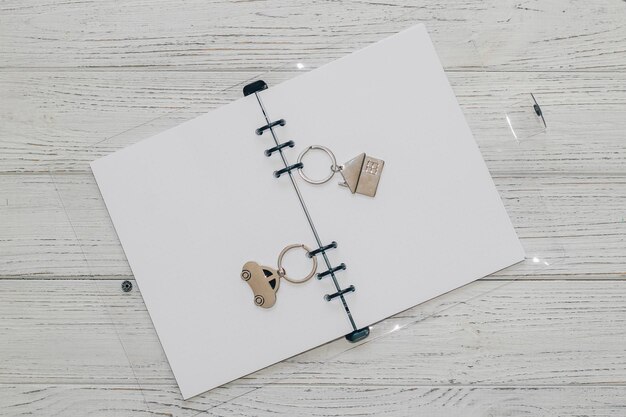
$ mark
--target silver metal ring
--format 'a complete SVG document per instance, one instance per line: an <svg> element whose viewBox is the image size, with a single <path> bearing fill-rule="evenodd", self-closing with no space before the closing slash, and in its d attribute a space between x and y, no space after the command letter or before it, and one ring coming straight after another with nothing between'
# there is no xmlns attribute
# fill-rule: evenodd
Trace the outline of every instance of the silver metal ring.
<svg viewBox="0 0 626 417"><path fill-rule="evenodd" d="M317 270L317 261L316 257L311 258L313 261L313 266L311 272L305 277L303 279L297 280L287 277L285 269L282 266L282 261L285 254L290 250L297 248L301 248L305 250L305 255L311 251L308 247L302 244L293 244L284 248L280 253L278 257L278 262L277 264L280 278L281 277L292 283L297 284L306 282L314 276Z"/></svg>
<svg viewBox="0 0 626 417"><path fill-rule="evenodd" d="M320 180L315 180L310 178L304 173L304 169L299 169L298 172L302 179L308 183L318 185L323 184L329 181L340 169L337 165L336 159L334 155L331 150L326 147L319 145L311 145L302 151L298 157L297 163L301 163L303 158L310 150L320 150L326 153L329 157L332 163L331 168L330 174L326 177Z"/></svg>

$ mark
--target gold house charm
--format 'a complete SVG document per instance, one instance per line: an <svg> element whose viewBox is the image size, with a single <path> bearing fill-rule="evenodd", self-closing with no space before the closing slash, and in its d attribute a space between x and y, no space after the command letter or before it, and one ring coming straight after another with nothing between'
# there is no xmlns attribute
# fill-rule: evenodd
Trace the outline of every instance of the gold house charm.
<svg viewBox="0 0 626 417"><path fill-rule="evenodd" d="M363 152L343 165L340 171L344 181L341 185L349 188L352 193L359 193L371 197L375 197L376 193L384 165L384 161L379 159L368 156Z"/></svg>

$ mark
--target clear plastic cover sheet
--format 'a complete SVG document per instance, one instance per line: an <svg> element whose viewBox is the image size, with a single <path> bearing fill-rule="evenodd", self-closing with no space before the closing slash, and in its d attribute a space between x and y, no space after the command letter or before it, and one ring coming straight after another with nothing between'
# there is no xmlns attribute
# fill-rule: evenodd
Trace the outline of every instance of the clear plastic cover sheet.
<svg viewBox="0 0 626 417"><path fill-rule="evenodd" d="M185 406L201 412L245 393L268 388L277 383L304 381L314 375L316 379L357 378L360 373L368 373L368 362L373 357L388 358L390 341L415 348L411 355L428 355L428 334L432 331L446 331L432 326L437 318L462 309L471 311L472 305L479 306L490 297L503 292L520 277L557 270L566 257L562 246L554 240L544 239L538 231L556 227L552 221L554 210L552 196L544 195L538 179L521 175L493 176L506 207L527 254L527 259L521 263L486 278L445 294L373 325L369 337L355 345L341 338L184 402ZM82 262L77 267L93 278L92 285L100 312L99 332L108 353L115 352L120 359L110 371L112 380L134 385L141 394L138 407L151 412L159 412L155 397L164 395L164 383L170 396L182 402L172 375L126 261L96 184L92 176L72 176L67 170L71 155L61 155L50 164L49 175L55 186L59 202L72 229L73 243L79 251ZM303 58L225 88L216 94L185 106L164 111L130 129L122 129L114 136L96 141L87 148L95 159L125 147L241 97L243 85L257 79L264 79L270 87L321 65ZM512 98L510 110L501 112L501 123L491 123L490 140L481 141L482 130L473 130L483 153L487 147L504 154L525 151L540 153L545 140L538 125L529 94ZM477 55L476 62L480 63L483 52L476 51L480 44L468 38L467 44L454 46L465 51L468 56ZM419 360L412 360L403 372L420 373ZM474 128L472 119L476 113L460 99L470 125ZM120 285L127 278L134 285L131 291L125 293ZM89 165L80 166L70 165L70 171L90 172ZM80 356L82 346L75 346L76 355ZM389 370L387 377L393 378L395 370ZM512 123L519 135L512 134ZM515 121L509 123L507 115Z"/></svg>

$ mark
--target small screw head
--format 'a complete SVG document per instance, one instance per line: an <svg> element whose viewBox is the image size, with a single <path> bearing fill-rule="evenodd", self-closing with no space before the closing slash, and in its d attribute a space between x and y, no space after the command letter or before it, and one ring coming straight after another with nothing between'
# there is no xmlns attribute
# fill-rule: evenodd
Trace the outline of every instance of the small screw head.
<svg viewBox="0 0 626 417"><path fill-rule="evenodd" d="M126 280L122 282L121 287L124 292L129 292L131 291L133 286L131 282L127 280Z"/></svg>

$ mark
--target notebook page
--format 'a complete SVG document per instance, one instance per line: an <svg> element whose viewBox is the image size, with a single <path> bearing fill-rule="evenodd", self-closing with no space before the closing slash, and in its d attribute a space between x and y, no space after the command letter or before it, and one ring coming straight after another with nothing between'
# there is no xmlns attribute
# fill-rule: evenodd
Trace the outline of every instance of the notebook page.
<svg viewBox="0 0 626 417"><path fill-rule="evenodd" d="M340 178L322 186L306 188L306 198L313 213L323 215L322 229L327 238L339 242L339 248L331 254L335 264L346 263L347 269L339 274L343 287L352 284L358 289L347 298L359 328L373 323L523 260L523 250L424 26L417 25L353 54L272 88L264 94L264 104L290 123L279 131L282 138L297 138L295 155L311 144L326 145L342 163L362 152L386 161L375 198L350 193L336 185ZM332 284L327 280L325 291L332 292Z"/></svg>
<svg viewBox="0 0 626 417"><path fill-rule="evenodd" d="M249 286L239 278L243 263L252 260L275 268L277 254L288 244L303 243L315 248L315 242L288 178L274 179L272 172L283 167L279 157L266 158L262 152L273 145L270 135L256 136L253 130L266 123L252 95L92 163L94 174L150 314L183 396L187 398L349 333L352 329L339 300L326 302L322 296L336 291L328 278L299 285L281 284L275 306L268 310L255 306ZM316 188L297 179L324 244L336 239L340 246L328 254L334 265L345 262L348 270L336 274L343 288L353 283L357 291L345 296L360 328L521 260L524 254L423 26L416 26L356 53L260 93L272 119L286 118L288 125L276 129L281 141L293 139L297 147L286 151L292 163L303 148L314 143L329 146L342 163L363 151L386 162L376 198L354 195L332 181Z"/></svg>

